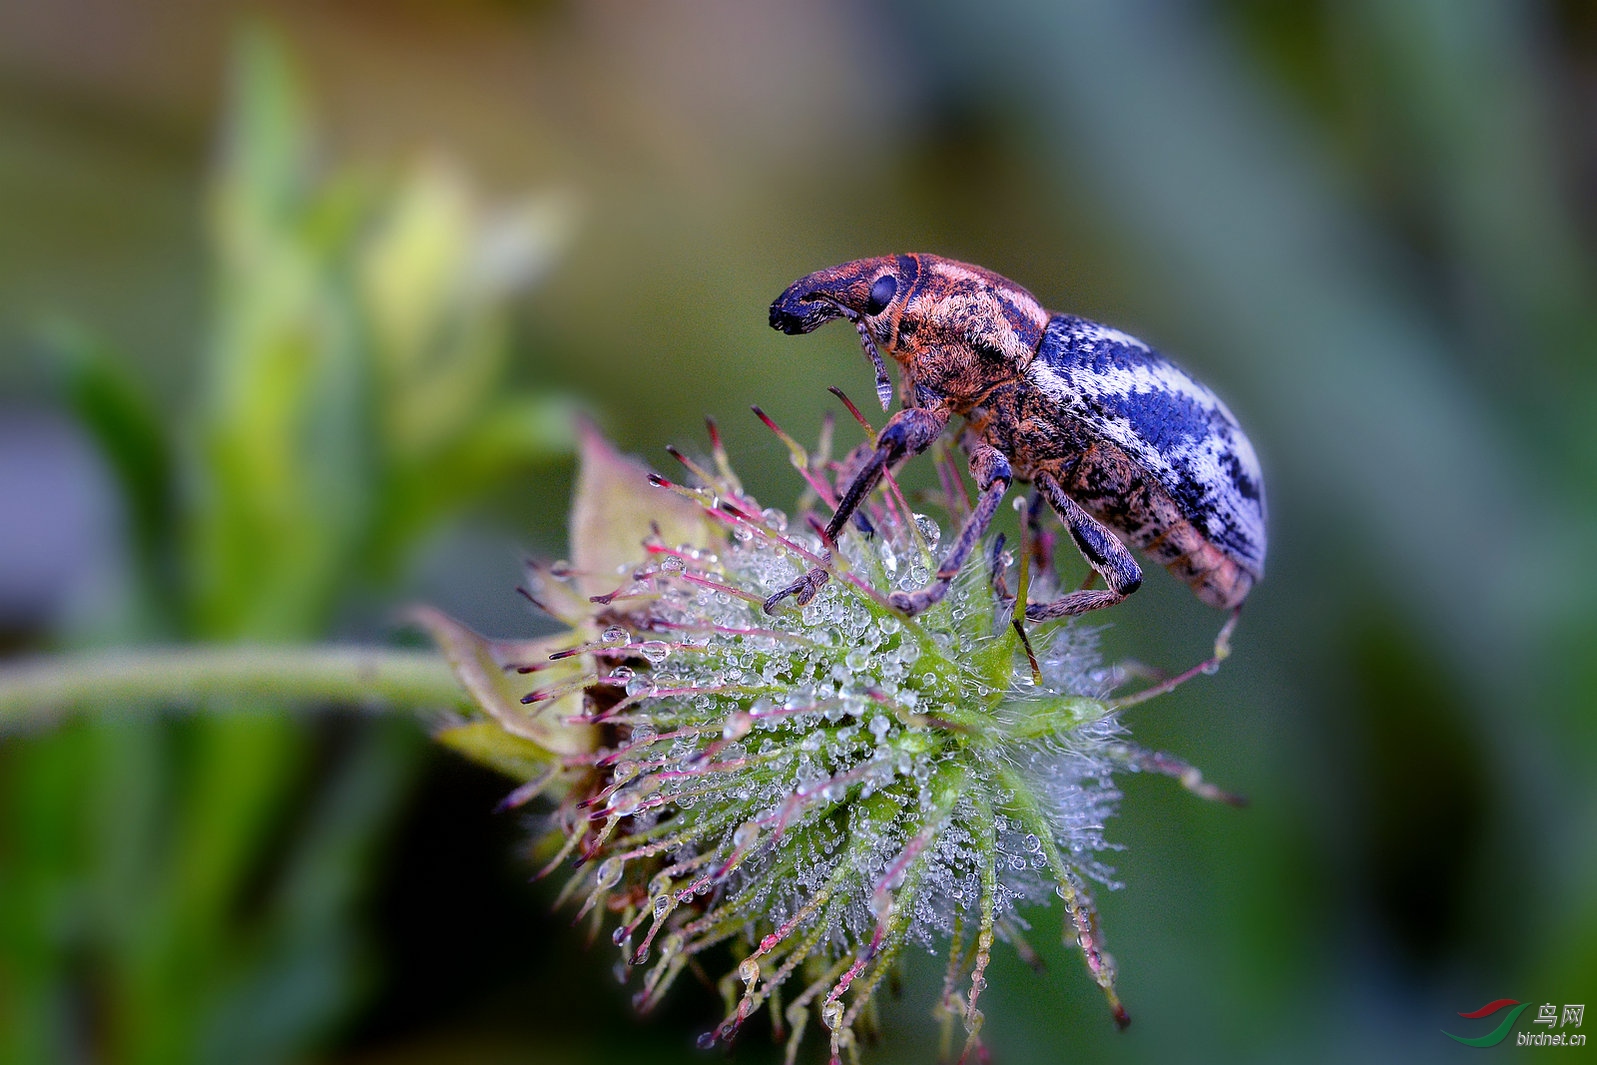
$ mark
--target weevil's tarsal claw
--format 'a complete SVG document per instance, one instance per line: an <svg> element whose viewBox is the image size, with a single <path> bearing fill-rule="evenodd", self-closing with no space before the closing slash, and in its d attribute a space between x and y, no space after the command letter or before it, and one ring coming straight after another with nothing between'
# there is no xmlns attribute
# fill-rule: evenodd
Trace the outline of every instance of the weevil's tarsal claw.
<svg viewBox="0 0 1597 1065"><path fill-rule="evenodd" d="M947 581L940 579L932 584L913 593L898 591L892 593L889 598L890 604L896 609L911 617L922 613L940 601L946 596L949 586Z"/></svg>
<svg viewBox="0 0 1597 1065"><path fill-rule="evenodd" d="M766 615L774 615L783 601L792 597L796 604L801 607L808 604L831 575L823 568L817 567L811 569L791 584L772 595L764 603L763 608Z"/></svg>

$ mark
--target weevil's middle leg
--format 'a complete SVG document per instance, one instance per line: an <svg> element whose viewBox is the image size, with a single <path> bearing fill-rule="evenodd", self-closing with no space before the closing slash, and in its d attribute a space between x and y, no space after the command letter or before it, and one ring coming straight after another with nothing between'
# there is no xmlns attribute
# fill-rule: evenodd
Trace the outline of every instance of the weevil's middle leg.
<svg viewBox="0 0 1597 1065"><path fill-rule="evenodd" d="M1002 453L990 445L978 444L971 449L969 463L971 473L981 494L976 505L964 525L954 546L939 568L932 583L912 593L894 592L889 598L893 606L911 615L921 613L945 597L949 587L978 541L986 532L1003 497L1011 486L1013 477L1010 465Z"/></svg>
<svg viewBox="0 0 1597 1065"><path fill-rule="evenodd" d="M1043 512L1040 499L1041 491L1033 491L1032 498L1028 501L1025 517L1028 528L1028 543L1031 551L1034 574L1041 575L1053 573L1053 557L1055 542L1055 534L1044 525L1042 518Z"/></svg>
<svg viewBox="0 0 1597 1065"><path fill-rule="evenodd" d="M1049 477L1038 476L1037 482L1039 489L1059 514L1080 552L1095 572L1105 579L1109 589L1102 591L1082 589L1065 595L1051 602L1028 604L1026 613L1029 620L1043 621L1072 616L1119 603L1139 588L1143 578L1140 568L1128 549L1113 532L1088 514Z"/></svg>
<svg viewBox="0 0 1597 1065"><path fill-rule="evenodd" d="M941 434L951 417L950 412L942 408L903 408L889 420L878 437L876 449L848 486L825 531L826 539L834 542L841 531L881 479L886 469L907 455L918 454L928 448ZM809 602L830 576L825 566L816 566L764 602L764 612L773 614L782 601L792 596L800 606Z"/></svg>

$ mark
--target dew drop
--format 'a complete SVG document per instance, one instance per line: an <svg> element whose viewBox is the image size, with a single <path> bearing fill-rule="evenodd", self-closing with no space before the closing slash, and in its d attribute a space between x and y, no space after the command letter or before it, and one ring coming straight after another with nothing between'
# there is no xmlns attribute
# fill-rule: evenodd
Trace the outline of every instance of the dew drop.
<svg viewBox="0 0 1597 1065"><path fill-rule="evenodd" d="M606 644L613 645L625 645L629 640L629 635L626 630L618 626L613 626L604 630L601 636L601 641Z"/></svg>
<svg viewBox="0 0 1597 1065"><path fill-rule="evenodd" d="M670 647L662 641L648 641L639 646L638 651L653 664L658 664L664 661L670 654Z"/></svg>
<svg viewBox="0 0 1597 1065"><path fill-rule="evenodd" d="M667 572L682 572L686 566L685 560L676 555L666 555L661 562L661 569Z"/></svg>
<svg viewBox="0 0 1597 1065"><path fill-rule="evenodd" d="M602 889L608 889L615 886L620 881L623 870L623 863L620 859L612 857L604 860L598 867L596 871L596 882L598 887Z"/></svg>

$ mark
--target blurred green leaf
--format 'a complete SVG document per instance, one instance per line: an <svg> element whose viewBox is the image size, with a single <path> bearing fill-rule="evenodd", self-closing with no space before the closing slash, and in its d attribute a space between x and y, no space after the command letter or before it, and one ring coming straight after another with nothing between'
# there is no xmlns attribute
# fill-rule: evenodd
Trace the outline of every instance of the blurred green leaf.
<svg viewBox="0 0 1597 1065"><path fill-rule="evenodd" d="M244 38L235 87L238 98L217 180L212 221L218 268L217 307L200 416L201 451L194 477L199 498L189 531L195 570L196 624L214 634L283 638L317 630L327 614L369 511L374 469L370 448L369 386L361 360L358 319L340 276L361 215L345 186L317 191L308 169L309 141L298 96L284 58L259 31Z"/></svg>
<svg viewBox="0 0 1597 1065"><path fill-rule="evenodd" d="M270 898L263 901L262 929L252 938L249 951L229 966L210 1019L205 1059L218 1062L279 1062L301 1056L307 1036L321 1038L340 1020L352 993L364 990L369 981L360 929L348 919L367 898L385 823L395 815L394 795L408 782L408 769L424 739L404 721L362 723L362 741L348 750L339 771L312 797L304 816L305 829L288 840L290 850L274 878Z"/></svg>
<svg viewBox="0 0 1597 1065"><path fill-rule="evenodd" d="M52 331L50 348L58 357L62 391L72 411L94 440L116 480L127 515L129 537L134 553L143 616L159 632L172 627L168 607L178 592L174 548L176 489L171 440L151 397L129 371L124 357L73 328L58 328Z"/></svg>
<svg viewBox="0 0 1597 1065"><path fill-rule="evenodd" d="M296 75L278 38L262 27L254 26L241 33L236 43L229 95L231 113L223 134L222 179L213 190L215 215L221 222L216 231L223 240L223 255L249 261L262 251L278 245L281 233L294 227L297 212L308 183L311 146L307 112Z"/></svg>
<svg viewBox="0 0 1597 1065"><path fill-rule="evenodd" d="M545 273L569 233L569 206L549 196L487 206L445 159L429 158L391 179L363 169L319 173L303 90L280 41L260 27L239 37L222 146L211 189L212 316L191 411L170 424L105 347L62 333L63 390L109 460L123 490L150 600L165 605L169 628L207 641L301 641L316 637L372 577L393 578L442 521L472 505L520 468L569 452L573 420L563 400L505 390L507 298ZM410 774L421 738L401 727L361 728L340 744L283 715L273 700L238 697L207 709L248 709L181 722L82 727L0 753L18 763L0 809L0 1043L8 1060L268 1063L303 1059L346 1013L366 983L356 906L371 884L374 850Z"/></svg>

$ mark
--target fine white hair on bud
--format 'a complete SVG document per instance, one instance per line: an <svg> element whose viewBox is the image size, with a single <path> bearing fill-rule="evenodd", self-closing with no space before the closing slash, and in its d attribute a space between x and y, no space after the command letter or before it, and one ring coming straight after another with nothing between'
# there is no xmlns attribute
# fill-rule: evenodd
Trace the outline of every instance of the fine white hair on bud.
<svg viewBox="0 0 1597 1065"><path fill-rule="evenodd" d="M889 594L921 588L936 571L940 526L912 509L890 477L861 510L872 534L848 529L830 562L809 508L832 508L863 450L836 461L798 446L773 425L808 486L796 520L758 503L742 488L712 426L712 460L686 460L686 484L643 475L590 432L576 511L592 515L634 510L633 557L583 558L585 529L573 524L574 564L533 565L525 594L571 628L566 638L517 644L482 640L434 613L424 618L489 716L445 730L443 738L525 780L508 801L524 802L542 791L556 800L549 870L576 865L561 894L612 929L640 1009L649 1009L707 951L729 955L725 1016L699 1040L704 1047L731 1040L752 1015L766 1008L794 1057L812 1016L822 1023L834 1062L854 1050L874 992L910 944L946 949L949 966L937 1006L947 1040L962 1025L964 1058L978 1045L986 973L996 939L1027 954L1025 908L1062 903L1064 936L1077 945L1119 1024L1127 1023L1097 923L1090 885L1112 886L1104 828L1119 799L1114 773L1145 770L1176 776L1198 793L1227 800L1183 762L1130 744L1110 693L1120 678L1100 661L1094 628L1074 622L1026 628L1027 587L1051 581L1047 543L1026 535L1011 553L1000 538L981 547L942 601L912 619L890 606ZM832 575L810 603L768 616L761 607L769 593L823 563ZM942 508L952 523L969 511L957 467L945 452ZM507 698L514 671L531 674L536 683Z"/></svg>

